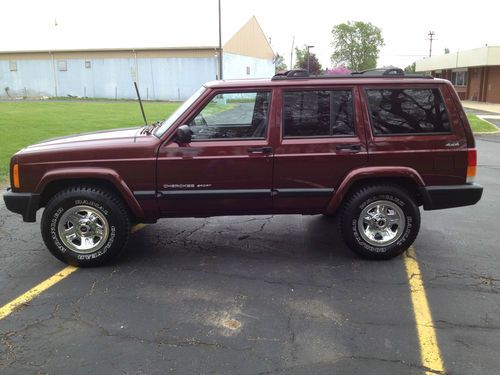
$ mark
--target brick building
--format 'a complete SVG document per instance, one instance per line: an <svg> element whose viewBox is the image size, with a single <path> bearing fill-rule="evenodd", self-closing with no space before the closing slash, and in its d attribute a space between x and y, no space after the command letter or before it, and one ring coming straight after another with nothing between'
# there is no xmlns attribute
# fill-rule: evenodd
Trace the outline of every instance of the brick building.
<svg viewBox="0 0 500 375"><path fill-rule="evenodd" d="M461 99L473 100L483 102L500 103L500 46L487 46L485 47L437 56L430 57L416 62L416 72L428 72L437 77L449 80L453 83Z"/></svg>

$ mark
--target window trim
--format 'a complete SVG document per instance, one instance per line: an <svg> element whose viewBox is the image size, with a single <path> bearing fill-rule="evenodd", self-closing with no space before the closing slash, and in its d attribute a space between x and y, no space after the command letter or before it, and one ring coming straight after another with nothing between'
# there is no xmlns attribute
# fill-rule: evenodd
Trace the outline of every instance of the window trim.
<svg viewBox="0 0 500 375"><path fill-rule="evenodd" d="M403 136L426 136L433 135L431 136L447 135L454 134L453 126L446 102L442 93L440 86L424 86L420 87L416 86L385 86L379 87L376 86L372 87L363 87L363 97L365 104L365 109L369 120L370 126L370 130L373 138ZM370 108L370 104L367 95L367 90L400 90L403 89L436 90L437 90L440 96L450 124L450 132L430 132L408 133L392 133L388 134L384 133L380 134L375 133L375 130Z"/></svg>
<svg viewBox="0 0 500 375"><path fill-rule="evenodd" d="M266 133L264 137L227 138L194 139L191 140L191 143L198 142L209 142L232 141L239 141L243 140L254 141L268 141L269 136L270 124L270 116L272 107L273 93L272 88L265 88L267 89L251 90L248 89L244 90L236 90L238 89L230 90L223 90L215 91L207 100L202 103L201 109L197 111L184 122L187 124L191 123L202 110L218 95L222 94L226 94L263 93L269 93L270 95L268 107L266 116L267 118Z"/></svg>
<svg viewBox="0 0 500 375"><path fill-rule="evenodd" d="M281 140L296 139L322 139L343 138L347 138L358 137L357 130L356 97L354 86L344 87L340 87L332 88L325 86L326 87L312 88L311 87L305 88L296 87L290 88L282 89L281 94ZM299 136L285 136L285 123L284 108L285 104L284 95L287 92L301 92L317 91L350 91L352 95L353 134L332 135Z"/></svg>

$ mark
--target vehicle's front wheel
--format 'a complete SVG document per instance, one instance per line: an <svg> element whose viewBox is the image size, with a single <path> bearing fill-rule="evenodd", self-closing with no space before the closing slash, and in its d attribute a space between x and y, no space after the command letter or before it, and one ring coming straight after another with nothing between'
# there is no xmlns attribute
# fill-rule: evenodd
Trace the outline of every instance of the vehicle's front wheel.
<svg viewBox="0 0 500 375"><path fill-rule="evenodd" d="M340 222L342 236L349 247L361 257L369 259L389 259L402 253L412 244L418 233L420 226L420 213L417 205L409 193L398 187L390 185L372 185L361 188L353 193L344 204L341 215Z"/></svg>
<svg viewBox="0 0 500 375"><path fill-rule="evenodd" d="M130 230L130 220L126 208L120 199L115 194L99 188L84 186L78 186L65 189L54 196L47 204L41 220L41 230L43 239L50 252L61 261L73 265L82 267L99 266L117 257L127 242Z"/></svg>

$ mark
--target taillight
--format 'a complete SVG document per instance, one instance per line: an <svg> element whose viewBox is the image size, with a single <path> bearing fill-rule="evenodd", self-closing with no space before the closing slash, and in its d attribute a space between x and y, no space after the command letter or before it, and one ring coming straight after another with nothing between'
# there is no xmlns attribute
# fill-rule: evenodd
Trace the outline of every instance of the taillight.
<svg viewBox="0 0 500 375"><path fill-rule="evenodd" d="M14 188L20 188L19 168L19 165L15 163L12 169L12 179Z"/></svg>
<svg viewBox="0 0 500 375"><path fill-rule="evenodd" d="M466 182L469 183L475 182L474 181L476 175L477 157L477 150L475 149L468 149L467 162L467 173Z"/></svg>

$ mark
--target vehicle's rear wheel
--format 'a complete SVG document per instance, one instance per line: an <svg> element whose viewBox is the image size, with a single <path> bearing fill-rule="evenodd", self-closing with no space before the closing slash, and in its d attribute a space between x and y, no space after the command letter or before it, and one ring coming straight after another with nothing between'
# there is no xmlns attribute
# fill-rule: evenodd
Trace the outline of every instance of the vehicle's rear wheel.
<svg viewBox="0 0 500 375"><path fill-rule="evenodd" d="M402 253L412 244L418 233L420 226L420 212L412 196L406 191L398 187L390 185L371 185L359 189L352 193L343 206L340 219L340 226L342 235L346 243L352 250L363 258L372 259L389 259Z"/></svg>
<svg viewBox="0 0 500 375"><path fill-rule="evenodd" d="M106 263L117 257L127 242L130 230L130 219L125 206L119 197L112 193L102 189L86 186L77 186L65 189L54 196L48 203L42 215L41 228L43 240L52 254L60 260L69 264L82 267L98 266Z"/></svg>

